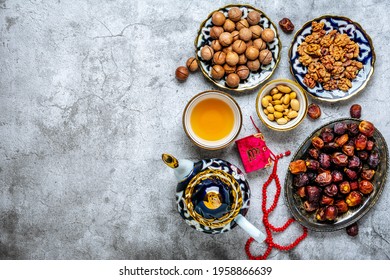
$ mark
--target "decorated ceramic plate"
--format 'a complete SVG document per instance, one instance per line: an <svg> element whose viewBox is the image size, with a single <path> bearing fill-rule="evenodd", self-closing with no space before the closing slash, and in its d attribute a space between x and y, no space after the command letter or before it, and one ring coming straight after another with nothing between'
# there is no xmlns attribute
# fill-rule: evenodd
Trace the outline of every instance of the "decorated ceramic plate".
<svg viewBox="0 0 390 280"><path fill-rule="evenodd" d="M310 94L315 98L326 101L333 102L350 98L363 90L372 75L374 71L374 66L376 58L371 38L369 36L359 24L345 17L328 15L324 15L306 23L303 26L295 35L289 50L289 55L290 69L292 74L300 85ZM313 31L312 24L313 21L324 23L324 29L328 35L333 29L342 34L345 34L359 46L359 51L355 54L358 56L351 59L360 62L358 72L351 75L345 71L349 65L348 59L344 59L344 55L340 61L342 62L340 74L333 67L334 61L330 68L326 68L327 73L332 73L332 80L325 85L318 82L313 82L304 81L305 77L309 70L310 64L308 68L299 61L300 56L298 48ZM343 85L338 86L338 82L344 78L348 78L351 82L346 81L348 90L341 90ZM328 54L329 49L321 49L324 54ZM321 48L324 46L320 42Z"/></svg>
<svg viewBox="0 0 390 280"><path fill-rule="evenodd" d="M374 187L372 192L362 196L362 203L354 207L349 207L347 212L338 215L334 222L319 222L316 218L317 210L308 213L304 208L304 200L297 193L298 187L294 186L294 175L288 171L287 172L284 186L285 194L285 199L290 210L295 219L304 226L315 231L335 231L346 227L356 222L368 212L375 205L381 194L385 185L389 164L389 154L387 145L385 139L379 131L375 129L373 137L374 147L370 153L375 152L379 153L379 164L376 168L375 173L371 180ZM303 143L299 148L292 159L292 161L309 158L308 150L312 148L311 143L311 139L315 136L319 136L323 128L333 128L336 123L340 122L348 124L353 123L359 124L362 120L345 118L336 120L324 125L312 133ZM373 169L365 163L362 168ZM335 203L343 198L337 198L338 193L334 199ZM332 162L331 169L333 170L337 169ZM344 180L349 178L342 178Z"/></svg>
<svg viewBox="0 0 390 280"><path fill-rule="evenodd" d="M196 57L198 61L201 70L205 77L217 86L221 88L236 91L242 91L252 89L269 79L278 65L280 59L281 43L277 29L275 25L265 13L249 5L243 5L235 4L233 5L228 5L210 13L205 21L201 25L195 40ZM229 88L226 84L225 77L220 80L214 79L211 75L212 64L211 61L203 61L200 52L201 48L206 45L210 45L213 40L210 36L210 30L213 25L212 22L212 14L217 11L221 11L227 18L228 12L232 7L236 7L240 8L243 14L242 17L246 18L249 12L254 10L260 12L261 16L259 24L263 29L268 28L272 29L275 34L275 39L269 43L267 43L267 48L271 51L273 59L270 64L261 66L259 70L255 72L251 72L246 80L241 80L237 88Z"/></svg>

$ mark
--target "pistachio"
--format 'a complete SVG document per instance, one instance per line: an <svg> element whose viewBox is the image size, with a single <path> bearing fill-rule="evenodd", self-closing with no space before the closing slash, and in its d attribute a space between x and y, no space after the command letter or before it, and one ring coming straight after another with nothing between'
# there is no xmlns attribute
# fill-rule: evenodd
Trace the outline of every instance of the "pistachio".
<svg viewBox="0 0 390 280"><path fill-rule="evenodd" d="M272 100L280 100L283 94L279 93L278 94L274 94L272 98L274 99Z"/></svg>
<svg viewBox="0 0 390 280"><path fill-rule="evenodd" d="M299 111L300 105L298 100L296 99L292 99L290 103L291 108L295 111Z"/></svg>
<svg viewBox="0 0 390 280"><path fill-rule="evenodd" d="M277 87L278 91L282 92L283 93L289 93L291 92L291 88L287 87L289 86L282 85L278 85Z"/></svg>
<svg viewBox="0 0 390 280"><path fill-rule="evenodd" d="M281 105L276 105L275 104L274 109L279 112L283 112L285 108Z"/></svg>
<svg viewBox="0 0 390 280"><path fill-rule="evenodd" d="M295 99L296 99L297 95L295 92L291 92L289 95L290 96L290 100Z"/></svg>
<svg viewBox="0 0 390 280"><path fill-rule="evenodd" d="M262 97L261 103L264 108L268 107L269 103L269 100L268 99L264 97L263 99Z"/></svg>
<svg viewBox="0 0 390 280"><path fill-rule="evenodd" d="M281 105L282 103L282 101L280 100L274 100L276 101L272 101L271 104L275 106L276 105Z"/></svg>
<svg viewBox="0 0 390 280"><path fill-rule="evenodd" d="M271 105L270 105L266 108L269 113L273 114L275 110L273 106Z"/></svg>
<svg viewBox="0 0 390 280"><path fill-rule="evenodd" d="M278 120L277 118L277 122L279 125L283 125L287 123L287 119L283 118L279 118Z"/></svg>
<svg viewBox="0 0 390 280"><path fill-rule="evenodd" d="M298 112L300 108L300 104L296 97L297 95L289 86L283 85L278 85L270 90L268 94L262 98L261 102L263 107L263 110L265 114L270 121L276 121L279 125L283 125L287 123L293 119L298 117Z"/></svg>
<svg viewBox="0 0 390 280"><path fill-rule="evenodd" d="M283 113L276 111L274 112L274 116L277 120L278 119L283 117Z"/></svg>
<svg viewBox="0 0 390 280"><path fill-rule="evenodd" d="M264 97L269 100L269 102L273 101L272 96L268 95Z"/></svg>
<svg viewBox="0 0 390 280"><path fill-rule="evenodd" d="M292 111L288 113L287 116L289 119L292 119L297 117L298 115L299 114L295 111Z"/></svg>
<svg viewBox="0 0 390 280"><path fill-rule="evenodd" d="M288 94L286 94L283 99L283 103L286 105L288 105L290 102L290 95Z"/></svg>

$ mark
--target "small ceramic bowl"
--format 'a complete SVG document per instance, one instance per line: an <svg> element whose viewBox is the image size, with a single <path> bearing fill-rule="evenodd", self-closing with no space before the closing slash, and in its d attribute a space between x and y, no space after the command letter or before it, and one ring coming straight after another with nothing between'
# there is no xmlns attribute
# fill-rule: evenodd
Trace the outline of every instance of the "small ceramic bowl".
<svg viewBox="0 0 390 280"><path fill-rule="evenodd" d="M194 144L202 148L209 150L216 150L221 149L231 144L238 135L241 129L242 125L242 115L241 110L237 102L230 95L225 93L221 91L213 90L202 92L193 97L188 103L184 110L183 115L183 125L185 132ZM198 136L194 131L191 125L191 116L194 109L196 105L203 101L209 99L217 99L222 101L228 105L232 111L234 120L233 123L233 128L227 136L217 140L213 141L206 140Z"/></svg>
<svg viewBox="0 0 390 280"><path fill-rule="evenodd" d="M306 115L307 111L308 102L307 97L305 92L300 85L293 81L286 79L277 79L269 82L262 87L259 92L257 96L256 103L256 109L258 116L263 123L269 128L279 131L287 131L293 129L299 125L302 121ZM267 115L265 114L264 109L261 103L262 98L270 93L270 91L278 85L284 85L289 87L297 94L296 98L300 104L300 108L298 112L298 116L290 121L283 125L279 125L276 121L272 121L268 119Z"/></svg>
<svg viewBox="0 0 390 280"><path fill-rule="evenodd" d="M194 43L196 51L196 57L198 61L200 70L202 71L203 75L213 83L220 88L238 92L253 89L269 79L274 72L280 60L280 55L282 46L277 27L266 14L262 11L249 5L231 4L214 11L210 13L205 21L201 25ZM227 86L225 77L219 80L215 79L211 76L212 63L209 61L203 61L201 58L200 51L203 46L210 45L213 40L210 36L210 32L212 25L212 14L217 11L224 13L226 17L229 10L233 7L238 7L243 12L243 16L245 19L250 11L257 11L261 13L261 16L259 24L263 29L268 28L272 29L275 34L274 40L267 44L267 48L271 51L273 59L270 64L261 66L259 70L255 72L250 72L250 74L246 80L241 80L237 88L231 88Z"/></svg>

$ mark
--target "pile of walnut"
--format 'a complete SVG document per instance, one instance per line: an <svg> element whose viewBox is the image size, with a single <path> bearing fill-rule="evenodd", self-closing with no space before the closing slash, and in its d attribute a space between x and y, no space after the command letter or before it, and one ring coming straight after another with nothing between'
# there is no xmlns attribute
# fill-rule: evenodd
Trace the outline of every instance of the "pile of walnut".
<svg viewBox="0 0 390 280"><path fill-rule="evenodd" d="M289 168L290 172L294 175L293 184L296 190L297 195L303 199L303 207L307 213L315 213L316 220L320 222L333 222L341 215L345 213L350 209L361 207L364 196L370 195L374 190L374 186L371 181L373 179L380 161L379 151L375 144L373 136L375 129L373 124L367 121L363 121L359 123L353 122L336 122L333 127L325 127L321 132L319 136L315 136L311 139L312 145L308 150L306 155L301 159L291 162Z"/></svg>
<svg viewBox="0 0 390 280"><path fill-rule="evenodd" d="M208 62L212 65L211 76L217 80L223 79L226 75L226 85L232 88L236 88L239 84L241 80L246 80L250 74L250 71L256 72L260 69L261 65L269 65L273 59L272 54L267 48L267 43L273 41L275 37L274 31L268 28L264 29L259 25L261 14L256 11L249 12L246 18L241 17L243 14L241 9L237 7L233 7L229 9L226 19L225 14L219 11L213 13L212 18L212 26L210 30L210 36L213 40L210 44L202 47L200 53L202 60Z"/></svg>
<svg viewBox="0 0 390 280"><path fill-rule="evenodd" d="M339 89L343 91L348 91L352 86L351 82L357 75L359 70L363 68L363 64L355 59L359 56L359 45L349 38L347 34L340 34L337 30L333 30L326 34L323 22L319 22L312 21L312 34L305 37L305 41L298 46L299 61L308 68L308 72L305 76L303 82L310 88L314 88L317 82L321 84L325 90L332 90Z"/></svg>

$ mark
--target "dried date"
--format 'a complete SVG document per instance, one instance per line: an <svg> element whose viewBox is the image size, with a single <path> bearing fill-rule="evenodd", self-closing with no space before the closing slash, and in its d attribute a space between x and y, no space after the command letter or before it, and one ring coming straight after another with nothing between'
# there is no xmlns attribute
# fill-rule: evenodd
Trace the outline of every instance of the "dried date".
<svg viewBox="0 0 390 280"><path fill-rule="evenodd" d="M313 103L308 106L308 110L307 112L308 116L312 119L318 119L321 115L321 111L320 107L316 104Z"/></svg>
<svg viewBox="0 0 390 280"><path fill-rule="evenodd" d="M283 19L279 21L279 24L282 30L286 33L290 33L294 30L294 26L290 19L286 18L283 18Z"/></svg>
<svg viewBox="0 0 390 280"><path fill-rule="evenodd" d="M353 104L350 109L350 114L352 118L357 118L358 120L361 116L361 111L362 109L360 105L358 104Z"/></svg>

